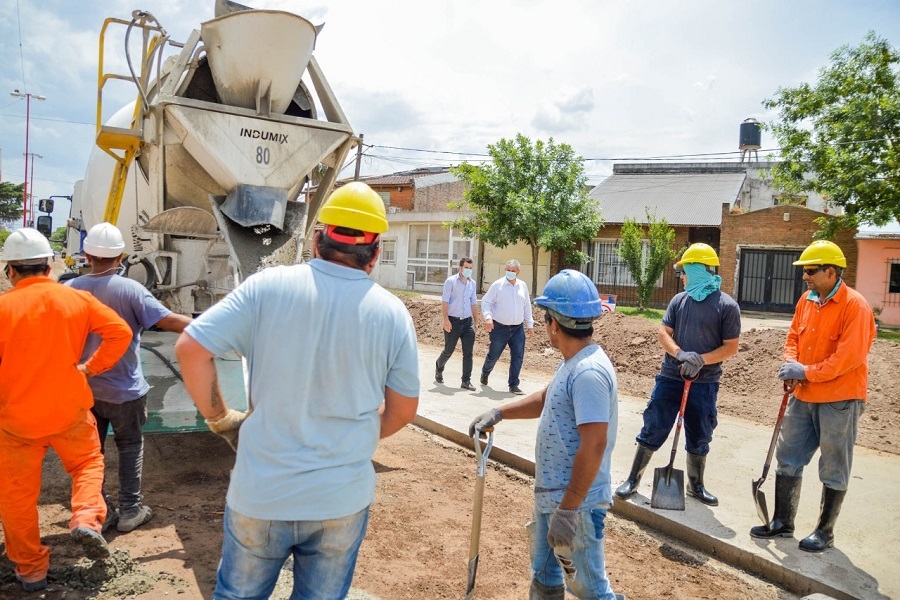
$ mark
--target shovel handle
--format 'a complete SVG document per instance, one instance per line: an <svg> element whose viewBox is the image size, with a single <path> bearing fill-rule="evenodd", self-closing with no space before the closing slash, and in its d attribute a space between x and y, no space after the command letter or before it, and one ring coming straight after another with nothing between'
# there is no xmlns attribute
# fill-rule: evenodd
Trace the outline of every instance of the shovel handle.
<svg viewBox="0 0 900 600"><path fill-rule="evenodd" d="M786 381L783 387L784 393L768 450L760 483L766 479L769 470L776 445L778 435L780 431L790 394L790 390Z"/></svg>
<svg viewBox="0 0 900 600"><path fill-rule="evenodd" d="M671 474L671 471L674 465L681 429L683 424L683 420L692 380L690 379L685 379L683 393L676 424L676 430L669 462L668 467L668 474Z"/></svg>

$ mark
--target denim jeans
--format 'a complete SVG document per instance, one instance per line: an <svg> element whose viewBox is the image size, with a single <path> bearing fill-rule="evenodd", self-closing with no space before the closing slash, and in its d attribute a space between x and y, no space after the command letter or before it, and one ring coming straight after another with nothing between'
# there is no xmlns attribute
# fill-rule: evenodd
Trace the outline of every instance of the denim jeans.
<svg viewBox="0 0 900 600"><path fill-rule="evenodd" d="M818 448L821 452L819 463L819 479L826 487L844 492L848 487L859 420L865 409L865 403L860 400L848 400L824 403L814 403L802 401L791 396L784 417L776 448L777 474L792 477L801 477L805 468Z"/></svg>
<svg viewBox="0 0 900 600"><path fill-rule="evenodd" d="M101 450L105 455L105 444L109 425L112 425L116 447L119 455L118 466L118 505L121 512L126 512L142 503L141 489L143 454L143 434L142 429L147 420L146 395L138 399L120 404L96 401L91 410L96 418Z"/></svg>
<svg viewBox="0 0 900 600"><path fill-rule="evenodd" d="M649 401L643 415L643 426L636 439L641 444L655 451L665 442L676 421L683 394L684 382L657 375L656 382ZM717 424L717 411L716 404L719 382L714 383L693 383L690 389L683 422L686 452L700 456L706 456Z"/></svg>
<svg viewBox="0 0 900 600"><path fill-rule="evenodd" d="M476 335L472 317L464 318L450 317L451 329L449 333L444 331L445 346L443 351L436 361L436 372L442 373L447 362L454 353L457 343L461 338L463 355L462 366L462 382L471 382L471 376L473 365L473 351Z"/></svg>
<svg viewBox="0 0 900 600"><path fill-rule="evenodd" d="M288 556L293 556L293 589L290 600L335 600L345 598L350 588L359 549L366 532L369 518L369 507L346 517L322 521L272 521L249 518L225 506L223 551L217 574L217 584L214 593L214 600L268 599L278 579L279 573Z"/></svg>
<svg viewBox="0 0 900 600"><path fill-rule="evenodd" d="M510 351L510 364L508 382L509 387L519 386L519 376L523 363L526 339L524 324L512 325L506 325L495 323L489 335L490 342L489 349L482 368L482 375L489 376L504 349L508 344Z"/></svg>
<svg viewBox="0 0 900 600"><path fill-rule="evenodd" d="M527 525L531 543L530 549L532 576L537 582L549 587L555 587L565 584L569 592L582 600L614 600L615 596L607 576L605 564L604 532L607 509L603 506L583 507L579 511L580 520L577 526L574 547L570 548L566 547L551 548L547 542L550 514L542 514L535 509L532 522Z"/></svg>

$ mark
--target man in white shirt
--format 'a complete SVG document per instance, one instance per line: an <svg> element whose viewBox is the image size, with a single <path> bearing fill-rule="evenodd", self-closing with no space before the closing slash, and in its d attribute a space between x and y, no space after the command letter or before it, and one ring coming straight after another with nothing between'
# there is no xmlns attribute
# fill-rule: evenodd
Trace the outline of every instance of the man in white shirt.
<svg viewBox="0 0 900 600"><path fill-rule="evenodd" d="M526 338L533 334L533 317L529 291L527 285L517 278L520 271L520 264L515 258L506 262L505 276L493 283L482 300L482 312L484 327L490 338L490 346L482 368L480 383L487 387L489 376L504 349L508 344L510 351L510 365L508 383L510 392L519 395L524 393L519 387L519 376L523 362Z"/></svg>

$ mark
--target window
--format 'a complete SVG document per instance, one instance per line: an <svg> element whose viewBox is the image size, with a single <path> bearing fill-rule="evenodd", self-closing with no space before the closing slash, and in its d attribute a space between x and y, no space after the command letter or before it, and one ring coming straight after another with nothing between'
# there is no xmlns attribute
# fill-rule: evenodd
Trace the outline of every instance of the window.
<svg viewBox="0 0 900 600"><path fill-rule="evenodd" d="M891 262L889 266L889 270L888 293L893 294L900 294L900 260L895 262Z"/></svg>
<svg viewBox="0 0 900 600"><path fill-rule="evenodd" d="M396 240L382 240L380 259L381 264L388 265L396 265Z"/></svg>
<svg viewBox="0 0 900 600"><path fill-rule="evenodd" d="M472 240L454 237L452 229L445 228L440 224L414 224L409 227L408 270L415 272L415 283L424 283L443 284L446 278L456 270L454 264L463 256L471 256Z"/></svg>
<svg viewBox="0 0 900 600"><path fill-rule="evenodd" d="M391 195L390 191L378 191L377 193L380 197L386 207L391 206Z"/></svg>
<svg viewBox="0 0 900 600"><path fill-rule="evenodd" d="M596 284L612 286L637 286L629 270L617 252L622 240L604 240L596 239L587 243L586 253L593 259L582 269ZM643 256L646 260L649 250L649 240L642 240ZM662 275L656 283L657 288L662 286Z"/></svg>

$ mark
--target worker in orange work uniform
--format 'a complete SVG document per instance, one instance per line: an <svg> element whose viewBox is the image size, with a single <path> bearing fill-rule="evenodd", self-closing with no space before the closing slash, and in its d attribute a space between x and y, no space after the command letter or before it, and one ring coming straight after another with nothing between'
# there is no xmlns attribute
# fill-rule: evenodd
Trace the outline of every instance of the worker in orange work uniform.
<svg viewBox="0 0 900 600"><path fill-rule="evenodd" d="M48 448L53 448L72 480L70 529L72 538L82 545L88 559L109 557L109 549L100 531L106 515L106 504L101 492L104 466L95 419L90 410L94 401L86 379L112 367L127 350L132 336L129 325L114 312L88 293L63 286L49 278L49 259L54 254L47 239L35 229L23 228L13 232L5 242L0 260L5 261L4 273L14 287L0 296L0 513L8 558L15 564L16 577L27 592L46 588L50 549L41 544L37 506L41 488L42 463ZM89 332L99 335L102 341L96 352L84 362L79 361Z"/></svg>

